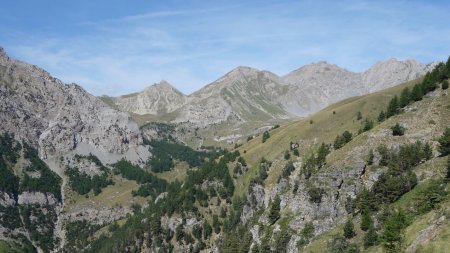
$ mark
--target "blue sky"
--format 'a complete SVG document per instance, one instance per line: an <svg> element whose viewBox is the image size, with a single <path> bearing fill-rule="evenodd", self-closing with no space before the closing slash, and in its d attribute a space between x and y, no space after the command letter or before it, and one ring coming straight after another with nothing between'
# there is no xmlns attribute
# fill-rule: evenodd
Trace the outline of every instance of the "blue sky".
<svg viewBox="0 0 450 253"><path fill-rule="evenodd" d="M445 1L217 1L162 1L146 0L121 1L63 0L46 1L0 0L0 44L10 56L40 66L65 82L76 82L95 95L118 95L138 91L162 79L166 80L183 92L188 94L215 80L236 66L243 65L271 71L279 75L283 75L306 64L323 60L357 72L365 70L378 61L394 57L400 59L414 58L424 63L446 59L450 52L450 4Z"/></svg>

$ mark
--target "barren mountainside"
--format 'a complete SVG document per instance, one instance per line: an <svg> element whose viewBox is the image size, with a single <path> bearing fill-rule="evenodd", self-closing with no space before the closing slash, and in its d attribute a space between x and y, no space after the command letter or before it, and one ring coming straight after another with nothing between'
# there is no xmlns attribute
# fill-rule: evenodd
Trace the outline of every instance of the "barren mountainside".
<svg viewBox="0 0 450 253"><path fill-rule="evenodd" d="M350 97L363 95L418 78L431 70L434 64L428 65L421 64L413 60L400 61L395 59L391 59L383 62L379 62L365 72L355 73L326 62L320 62L306 65L282 77L267 71L262 71L248 67L237 67L217 80L188 96L183 95L167 83L153 85L141 92L113 98L115 104L119 109L139 114L149 114L160 115L180 109L174 121L179 122L187 121L187 117L194 122L209 124L225 121L231 117L235 117L242 121L250 121L257 116L264 119L281 118L304 117L340 100ZM220 110L215 105L220 105Z"/></svg>
<svg viewBox="0 0 450 253"><path fill-rule="evenodd" d="M141 92L127 95L115 98L112 98L117 107L124 111L132 112L138 114L160 114L169 113L179 108L185 104L187 99L186 96L179 91L164 80L160 82L148 87Z"/></svg>
<svg viewBox="0 0 450 253"><path fill-rule="evenodd" d="M94 152L108 160L109 154L116 154L120 155L128 152L136 161L140 158L137 153L142 142L142 138L137 125L128 114L114 110L76 84L64 84L59 80L51 76L45 71L37 67L9 58L4 51L0 49L0 118L2 122L2 130L16 135L19 139L23 138L39 149L41 157L45 158L49 156L56 157L69 151L80 152Z"/></svg>

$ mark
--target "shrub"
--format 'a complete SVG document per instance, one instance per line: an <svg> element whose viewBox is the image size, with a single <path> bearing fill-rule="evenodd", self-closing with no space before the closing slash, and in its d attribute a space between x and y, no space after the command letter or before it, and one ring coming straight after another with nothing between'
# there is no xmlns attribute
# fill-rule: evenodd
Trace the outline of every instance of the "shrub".
<svg viewBox="0 0 450 253"><path fill-rule="evenodd" d="M268 139L270 138L270 135L268 131L265 131L262 136L262 143L265 143L267 140Z"/></svg>
<svg viewBox="0 0 450 253"><path fill-rule="evenodd" d="M353 238L356 234L354 229L354 225L351 219L348 219L344 226L344 237L348 239Z"/></svg>
<svg viewBox="0 0 450 253"><path fill-rule="evenodd" d="M394 136L403 136L405 131L405 128L399 125L399 123L395 123L397 124L392 127L391 128L393 135Z"/></svg>
<svg viewBox="0 0 450 253"><path fill-rule="evenodd" d="M450 154L450 128L447 127L444 132L442 136L438 139L439 145L438 149L442 156L446 156L446 155Z"/></svg>
<svg viewBox="0 0 450 253"><path fill-rule="evenodd" d="M373 121L369 120L370 119L366 119L363 126L362 130L363 132L368 131L373 128L374 124Z"/></svg>
<svg viewBox="0 0 450 253"><path fill-rule="evenodd" d="M297 246L300 247L302 247L308 244L313 236L314 236L314 224L313 226L312 222L309 222L307 223L306 223L300 234L301 236L300 240L297 242Z"/></svg>
<svg viewBox="0 0 450 253"><path fill-rule="evenodd" d="M449 180L450 180L450 155L447 160L447 168L446 179Z"/></svg>
<svg viewBox="0 0 450 253"><path fill-rule="evenodd" d="M372 165L374 160L374 153L372 149L370 149L367 160L368 165Z"/></svg>
<svg viewBox="0 0 450 253"><path fill-rule="evenodd" d="M449 88L449 84L448 80L444 80L441 85L441 87L444 91L445 90Z"/></svg>
<svg viewBox="0 0 450 253"><path fill-rule="evenodd" d="M323 189L320 188L313 185L309 185L309 186L307 190L308 194L310 198L310 202L311 201L315 203L318 204L321 202L323 194L325 193Z"/></svg>
<svg viewBox="0 0 450 253"><path fill-rule="evenodd" d="M370 215L370 210L367 208L365 208L362 214L361 221L361 228L363 231L367 231L369 228L373 226L373 221Z"/></svg>
<svg viewBox="0 0 450 253"><path fill-rule="evenodd" d="M290 153L288 153L290 152L286 150L284 154L284 158L285 160L289 160L291 157Z"/></svg>
<svg viewBox="0 0 450 253"><path fill-rule="evenodd" d="M277 195L274 199L270 208L268 216L270 224L274 224L280 217L280 204L281 200L279 196Z"/></svg>
<svg viewBox="0 0 450 253"><path fill-rule="evenodd" d="M379 242L378 235L375 230L373 226L369 228L367 233L366 234L363 238L363 244L365 248L367 248L373 246L378 245Z"/></svg>
<svg viewBox="0 0 450 253"><path fill-rule="evenodd" d="M361 120L362 118L362 114L359 110L357 113L357 120Z"/></svg>
<svg viewBox="0 0 450 253"><path fill-rule="evenodd" d="M384 111L381 111L378 117L378 122L382 122L386 119L386 115L385 115Z"/></svg>
<svg viewBox="0 0 450 253"><path fill-rule="evenodd" d="M389 213L387 218L384 223L382 232L381 237L383 245L388 252L399 252L401 249L403 239L403 235L402 233L404 228L406 228L409 222L407 217L405 213L400 209L400 210Z"/></svg>

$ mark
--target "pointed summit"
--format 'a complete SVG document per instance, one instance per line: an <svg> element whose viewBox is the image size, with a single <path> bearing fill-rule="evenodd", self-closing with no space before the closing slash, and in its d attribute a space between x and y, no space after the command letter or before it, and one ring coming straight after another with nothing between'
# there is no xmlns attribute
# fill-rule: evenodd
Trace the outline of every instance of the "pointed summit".
<svg viewBox="0 0 450 253"><path fill-rule="evenodd" d="M260 71L258 69L246 66L238 66L227 73L219 79L217 80L221 80L225 78L229 79L233 79L240 78L248 76L253 76L257 75Z"/></svg>
<svg viewBox="0 0 450 253"><path fill-rule="evenodd" d="M283 81L289 84L300 85L307 85L314 82L310 80L324 79L322 83L328 82L328 80L343 76L344 78L355 73L351 72L334 64L331 64L325 61L319 61L319 62L306 65L300 68L293 71L282 77Z"/></svg>
<svg viewBox="0 0 450 253"><path fill-rule="evenodd" d="M120 110L127 111L142 115L147 114L157 115L171 112L181 107L186 103L187 97L173 86L165 80L162 80L158 83L156 83L144 89L143 91L114 98L114 102Z"/></svg>
<svg viewBox="0 0 450 253"><path fill-rule="evenodd" d="M161 80L160 82L154 84L154 86L167 87L174 88L170 83L165 80Z"/></svg>
<svg viewBox="0 0 450 253"><path fill-rule="evenodd" d="M149 86L142 91L142 93L149 92L162 92L169 93L174 92L179 94L183 96L185 96L184 94L175 87L165 80L161 80L161 81L150 86Z"/></svg>

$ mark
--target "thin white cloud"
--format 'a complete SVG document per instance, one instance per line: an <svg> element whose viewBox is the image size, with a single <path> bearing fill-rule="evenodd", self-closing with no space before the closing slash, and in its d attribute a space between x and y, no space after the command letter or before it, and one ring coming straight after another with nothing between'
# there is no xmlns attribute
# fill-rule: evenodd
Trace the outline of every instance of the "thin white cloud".
<svg viewBox="0 0 450 253"><path fill-rule="evenodd" d="M264 6L258 1L236 5L150 12L93 22L85 22L82 30L69 34L21 34L6 48L19 58L43 67L66 82L77 82L96 95L118 95L136 91L162 79L168 80L184 93L189 93L214 80L237 65L246 65L283 74L309 63L324 59L353 71L363 71L377 61L391 57L404 58L418 58L423 61L432 61L450 51L450 29L441 23L446 9L439 9L424 3L395 2L347 1L343 3L307 1L293 2L267 2ZM424 15L431 20L423 20Z"/></svg>

